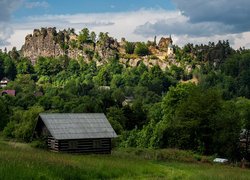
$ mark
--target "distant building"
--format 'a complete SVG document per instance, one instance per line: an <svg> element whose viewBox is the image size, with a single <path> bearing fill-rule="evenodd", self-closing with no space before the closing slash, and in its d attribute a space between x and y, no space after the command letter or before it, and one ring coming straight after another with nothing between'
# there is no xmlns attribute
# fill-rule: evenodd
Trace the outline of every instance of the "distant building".
<svg viewBox="0 0 250 180"><path fill-rule="evenodd" d="M117 137L115 132L104 114L100 113L40 113L37 124L35 129L34 136L38 138L43 138L47 141L49 150L60 152L81 153L111 153L111 139Z"/></svg>
<svg viewBox="0 0 250 180"><path fill-rule="evenodd" d="M1 96L5 95L16 96L16 91L14 90L3 90L5 91L1 91Z"/></svg>
<svg viewBox="0 0 250 180"><path fill-rule="evenodd" d="M3 87L1 88L6 87L10 80L8 78L4 77L0 82L0 87Z"/></svg>
<svg viewBox="0 0 250 180"><path fill-rule="evenodd" d="M122 102L122 106L128 106L132 105L134 98L131 96L127 97L124 98L126 99Z"/></svg>
<svg viewBox="0 0 250 180"><path fill-rule="evenodd" d="M172 44L169 44L168 49L168 53L167 51L168 56L173 56L174 54L174 48Z"/></svg>
<svg viewBox="0 0 250 180"><path fill-rule="evenodd" d="M162 51L163 51L167 52L167 56L169 57L173 57L174 55L174 50L173 41L171 35L170 36L166 38L162 37L159 42L158 44L158 48Z"/></svg>
<svg viewBox="0 0 250 180"><path fill-rule="evenodd" d="M110 86L99 86L98 89L101 90L110 90L111 89Z"/></svg>

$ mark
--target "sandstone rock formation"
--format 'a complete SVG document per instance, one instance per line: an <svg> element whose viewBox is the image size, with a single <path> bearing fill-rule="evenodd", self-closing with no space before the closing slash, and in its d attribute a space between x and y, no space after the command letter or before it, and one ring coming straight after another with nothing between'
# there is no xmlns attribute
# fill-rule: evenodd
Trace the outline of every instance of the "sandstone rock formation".
<svg viewBox="0 0 250 180"><path fill-rule="evenodd" d="M117 41L110 37L107 37L104 42L100 42L86 43L80 46L82 47L77 47L77 39L78 35L73 32L75 31L69 30L65 30L57 32L55 28L42 28L39 30L35 29L32 34L27 35L25 39L25 43L21 49L21 55L31 60L34 65L39 56L50 57L57 57L66 55L71 58L76 59L80 57L84 58L87 61L97 58L96 60L102 61L106 61L114 56L118 53L118 47L119 45Z"/></svg>
<svg viewBox="0 0 250 180"><path fill-rule="evenodd" d="M50 28L46 29L42 28L41 30L36 29L33 31L33 35L31 34L27 35L25 39L25 43L22 47L21 49L21 53L23 56L28 58L34 63L39 56L52 57L63 55L63 51L60 47L55 41L54 38L57 32L56 32L55 28Z"/></svg>
<svg viewBox="0 0 250 180"><path fill-rule="evenodd" d="M35 29L32 34L27 35L25 39L25 43L21 49L21 53L23 57L26 57L31 60L33 64L35 64L39 56L48 57L57 57L66 55L70 58L75 59L83 58L87 63L93 60L96 61L97 65L102 65L108 62L109 58L115 58L120 56L119 61L126 66L137 66L141 63L143 63L149 67L153 66L158 65L163 69L165 69L173 64L179 65L176 61L173 51L172 40L171 36L166 38L162 37L157 46L156 41L156 36L153 41L148 42L149 51L152 53L148 56L136 57L131 58L126 56L124 46L126 42L126 38L122 38L121 42L119 43L113 37L109 37L107 33L103 33L99 38L97 42L92 40L84 42L79 42L79 35L76 34L73 29L70 29L61 31L57 31L56 28L42 28L39 30Z"/></svg>

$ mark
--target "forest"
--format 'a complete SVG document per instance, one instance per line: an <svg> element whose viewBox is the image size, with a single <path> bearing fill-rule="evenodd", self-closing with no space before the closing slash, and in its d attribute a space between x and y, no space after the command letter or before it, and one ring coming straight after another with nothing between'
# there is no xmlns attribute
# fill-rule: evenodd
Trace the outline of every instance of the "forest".
<svg viewBox="0 0 250 180"><path fill-rule="evenodd" d="M173 65L164 69L157 66L149 67L142 63L134 67L123 66L119 61L119 54L109 59L105 65L97 66L96 61L87 62L84 58L72 59L66 56L54 57L39 57L35 65L28 59L21 56L19 52L14 48L10 52L0 51L0 79L6 77L11 80L5 88L1 89L15 90L16 96L6 95L0 96L0 132L5 137L27 142L32 141L32 136L37 117L40 112L89 113L104 112L108 119L119 136L115 141L115 147L133 147L157 149L162 148L174 148L193 151L203 155L216 155L234 160L246 159L250 158L248 150L240 145L240 136L250 134L250 50L242 48L235 50L231 47L228 41L220 41L216 43L211 42L206 45L200 45L188 44L183 47L174 46L175 58L179 65ZM145 42L134 47L133 43L128 42L126 46L128 56L132 56L135 52L136 56L143 56L149 53ZM192 67L191 71L186 70L186 64Z"/></svg>

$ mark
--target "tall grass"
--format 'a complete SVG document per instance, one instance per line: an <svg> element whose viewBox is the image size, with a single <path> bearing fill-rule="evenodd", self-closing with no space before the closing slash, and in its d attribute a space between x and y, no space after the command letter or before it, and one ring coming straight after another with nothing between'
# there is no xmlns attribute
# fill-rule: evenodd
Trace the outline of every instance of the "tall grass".
<svg viewBox="0 0 250 180"><path fill-rule="evenodd" d="M161 152L160 155L165 154L160 160L157 160L157 155L150 158L145 156L145 154L150 154L151 151L146 152L142 150L130 149L118 150L110 155L77 155L56 153L35 149L26 144L4 142L0 140L0 179L56 179L136 179L246 179L250 177L250 171L233 167L198 163L191 163L175 162L167 157L170 155L181 156L177 153L185 154L185 152L172 152L166 155L167 150ZM184 156L185 157L189 157L188 153ZM186 162L195 162L195 157L194 160Z"/></svg>
<svg viewBox="0 0 250 180"><path fill-rule="evenodd" d="M117 151L114 151L114 155L121 157L132 158L143 159L147 160L164 161L171 161L197 163L199 162L204 163L212 163L212 159L213 161L214 157L203 156L195 153L191 151L187 151L175 149L162 149L154 150L150 149L134 148L121 148Z"/></svg>

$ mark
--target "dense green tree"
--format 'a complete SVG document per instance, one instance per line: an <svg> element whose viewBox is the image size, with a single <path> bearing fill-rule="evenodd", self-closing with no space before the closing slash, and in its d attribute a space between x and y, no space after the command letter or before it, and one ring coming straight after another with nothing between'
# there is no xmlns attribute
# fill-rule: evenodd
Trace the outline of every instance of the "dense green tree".
<svg viewBox="0 0 250 180"><path fill-rule="evenodd" d="M125 128L125 124L127 120L122 109L115 107L110 107L109 109L108 107L107 113L107 117L110 122L113 127L114 125L114 128L117 134L121 134L121 133L124 129Z"/></svg>
<svg viewBox="0 0 250 180"><path fill-rule="evenodd" d="M4 75L10 79L13 80L16 76L17 72L16 74L16 67L14 62L11 58L7 56L4 60Z"/></svg>
<svg viewBox="0 0 250 180"><path fill-rule="evenodd" d="M236 107L239 113L239 117L241 122L242 123L244 128L250 130L250 110L249 112L250 104L250 100L246 98L240 97L238 99L237 97L235 104L236 102Z"/></svg>
<svg viewBox="0 0 250 180"><path fill-rule="evenodd" d="M164 116L167 119L172 118L173 114L174 115L176 107L177 107L182 100L188 97L189 93L193 91L196 87L194 84L190 83L186 84L179 84L175 87L170 87L170 88L167 94L163 97L163 101L162 105Z"/></svg>
<svg viewBox="0 0 250 180"><path fill-rule="evenodd" d="M119 74L116 74L112 76L112 81L111 79L110 86L113 88L120 88L125 86L125 81L123 75Z"/></svg>
<svg viewBox="0 0 250 180"><path fill-rule="evenodd" d="M16 79L8 84L8 86L11 90L12 89L16 90L16 93L32 94L34 93L36 89L36 85L30 74L18 74Z"/></svg>
<svg viewBox="0 0 250 180"><path fill-rule="evenodd" d="M98 73L96 77L94 77L94 80L97 85L102 86L108 86L110 85L111 77L110 71L109 71L107 67L102 67Z"/></svg>
<svg viewBox="0 0 250 180"><path fill-rule="evenodd" d="M77 103L75 108L69 107L71 110L71 112L78 113L99 113L103 112L102 109L103 106L101 100L99 98L87 96L83 96L78 102L79 103Z"/></svg>
<svg viewBox="0 0 250 180"><path fill-rule="evenodd" d="M236 160L241 158L240 153L239 144L239 140L241 129L242 128L240 119L239 112L237 109L237 107L234 102L230 101L226 102L224 102L222 106L222 110L219 112L218 117L216 122L214 122L215 131L213 137L213 141L211 145L212 150L213 148L213 153L216 153L221 156L227 157L231 159Z"/></svg>
<svg viewBox="0 0 250 180"><path fill-rule="evenodd" d="M97 42L96 41L96 33L92 31L90 34L90 38L93 43Z"/></svg>
<svg viewBox="0 0 250 180"><path fill-rule="evenodd" d="M34 94L34 92L19 92L18 94L17 92L15 106L20 107L21 107L26 110L30 107L36 104L36 98Z"/></svg>
<svg viewBox="0 0 250 180"><path fill-rule="evenodd" d="M250 90L249 92L250 86L250 69L249 71L250 65L250 52L248 51L244 51L239 54L240 53L238 53L227 59L227 60L224 64L222 69L225 74L232 77L235 80L236 92L235 94L238 96L244 96L248 98L250 98Z"/></svg>
<svg viewBox="0 0 250 180"><path fill-rule="evenodd" d="M39 76L42 75L49 75L47 76L55 75L61 71L62 71L63 67L64 67L64 63L58 59L52 58L39 57L35 66L35 70Z"/></svg>
<svg viewBox="0 0 250 180"><path fill-rule="evenodd" d="M8 121L8 109L6 105L2 99L0 99L0 131L2 131L6 125Z"/></svg>
<svg viewBox="0 0 250 180"><path fill-rule="evenodd" d="M170 72L172 76L178 80L182 79L184 76L184 72L183 68L179 67L175 65L172 65L170 69Z"/></svg>
<svg viewBox="0 0 250 180"><path fill-rule="evenodd" d="M103 44L109 39L109 37L108 32L104 33L105 32L100 32L98 36L98 43Z"/></svg>
<svg viewBox="0 0 250 180"><path fill-rule="evenodd" d="M26 59L21 59L21 61L17 63L17 67L16 67L18 75L19 74L30 74L34 73L34 66L32 65L30 60Z"/></svg>
<svg viewBox="0 0 250 180"><path fill-rule="evenodd" d="M123 101L124 103L125 98L125 94L122 89L118 89L118 88L114 90L113 91L111 96L112 98L118 106L122 106Z"/></svg>
<svg viewBox="0 0 250 180"><path fill-rule="evenodd" d="M10 120L10 121L5 128L3 134L8 137L12 137L23 140L28 142L31 141L32 136L36 123L39 112L40 113L44 111L43 108L35 106L33 107L32 107L28 110L16 110Z"/></svg>
<svg viewBox="0 0 250 180"><path fill-rule="evenodd" d="M87 43L91 41L90 33L88 29L89 28L83 28L80 32L78 36L78 48L81 48L82 46L82 44Z"/></svg>
<svg viewBox="0 0 250 180"><path fill-rule="evenodd" d="M1 57L0 55L0 78L1 80L4 76L4 61Z"/></svg>
<svg viewBox="0 0 250 180"><path fill-rule="evenodd" d="M43 96L40 98L39 99L38 103L42 108L43 106L44 110L48 110L52 109L52 100L50 96L46 95L44 96Z"/></svg>
<svg viewBox="0 0 250 180"><path fill-rule="evenodd" d="M179 141L174 142L176 146L185 149L190 149L194 150L201 151L206 154L210 154L214 153L212 139L214 138L215 128L214 130L215 125L214 124L218 121L223 121L223 119L220 120L218 117L218 113L220 112L221 108L221 98L220 93L216 90L206 90L195 88L190 93L186 99L179 104L175 111L173 119L173 126L178 132Z"/></svg>
<svg viewBox="0 0 250 180"><path fill-rule="evenodd" d="M216 44L212 42L200 45L187 44L182 48L175 46L175 54L176 62L171 60L170 67L163 70L158 66L146 65L139 61L138 66L125 68L128 64L121 64L118 58L108 59L105 64L97 67L97 60L102 61L101 56L85 46L93 47L98 46L104 49L109 46L114 39L106 33L100 33L97 42L95 33L85 28L80 33L77 40L69 42L69 34L75 33L70 30L54 33L55 40L65 52L65 56L55 58L49 57L39 57L34 67L28 60L17 57L18 51L14 50L13 54L0 52L0 78L6 76L13 80L9 83L7 88L16 90L16 96L1 96L0 101L0 130L4 128L4 134L9 137L20 138L29 142L31 131L38 112L45 110L51 112L85 113L98 112L104 112L115 129L121 136L121 146L127 146L149 148L177 148L193 150L205 154L216 154L228 158L240 157L238 146L240 129L249 130L250 126L249 100L250 94L250 71L249 50L241 49L235 52L230 46L228 41L221 41ZM128 42L124 45L126 53L138 56L145 56L150 54L148 46L144 43L132 43ZM72 48L77 47L85 52L89 56L88 60L94 57L94 61L89 61L80 56L76 61L66 56L68 41ZM198 85L181 81L190 79L193 75L198 78ZM42 29L42 35L46 35L46 29ZM188 68L190 72L186 73ZM148 56L149 59L154 57Z"/></svg>

